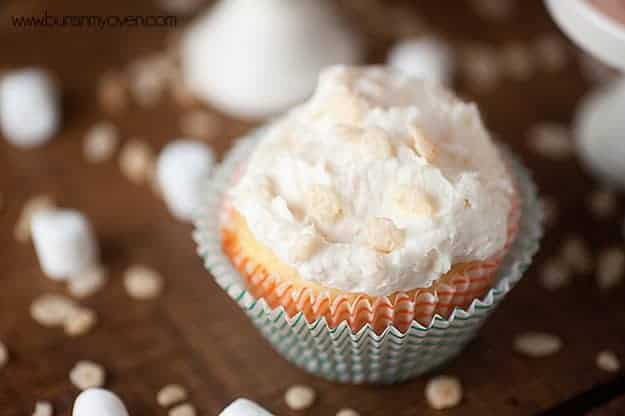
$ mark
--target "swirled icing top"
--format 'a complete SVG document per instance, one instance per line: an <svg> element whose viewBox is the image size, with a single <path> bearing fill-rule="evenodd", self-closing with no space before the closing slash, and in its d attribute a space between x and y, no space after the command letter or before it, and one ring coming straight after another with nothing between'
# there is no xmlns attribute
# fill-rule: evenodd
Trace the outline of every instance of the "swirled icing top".
<svg viewBox="0 0 625 416"><path fill-rule="evenodd" d="M272 250L280 260L292 267L302 278L329 288L378 296L429 286L458 263L488 259L503 248L507 237L507 222L514 190L511 178L474 105L463 102L439 85L412 78L382 67L351 67L337 66L324 70L312 98L271 125L253 153L240 180L231 191L233 206L244 218L256 239Z"/></svg>

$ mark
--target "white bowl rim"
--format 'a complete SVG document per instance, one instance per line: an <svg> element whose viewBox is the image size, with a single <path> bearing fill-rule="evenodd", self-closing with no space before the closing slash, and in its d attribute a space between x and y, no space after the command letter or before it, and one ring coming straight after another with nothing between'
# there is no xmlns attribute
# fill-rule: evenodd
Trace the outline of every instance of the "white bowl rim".
<svg viewBox="0 0 625 416"><path fill-rule="evenodd" d="M616 20L600 10L595 6L591 4L589 0L565 0L576 5L582 9L581 12L582 17L586 16L591 22L617 37L621 38L625 43L625 23L620 23Z"/></svg>

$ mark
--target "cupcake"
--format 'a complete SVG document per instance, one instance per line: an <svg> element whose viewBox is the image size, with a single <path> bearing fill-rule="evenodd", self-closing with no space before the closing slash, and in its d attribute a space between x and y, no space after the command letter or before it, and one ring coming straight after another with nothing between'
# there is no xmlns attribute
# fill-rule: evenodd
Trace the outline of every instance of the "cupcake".
<svg viewBox="0 0 625 416"><path fill-rule="evenodd" d="M197 222L200 250L218 281L249 313L261 330L287 358L327 378L349 381L395 382L420 373L454 355L469 340L486 316L527 267L540 233L540 214L532 187L521 168L492 142L475 105L462 102L443 87L379 67L338 67L325 70L311 99L236 146L212 184L211 196Z"/></svg>

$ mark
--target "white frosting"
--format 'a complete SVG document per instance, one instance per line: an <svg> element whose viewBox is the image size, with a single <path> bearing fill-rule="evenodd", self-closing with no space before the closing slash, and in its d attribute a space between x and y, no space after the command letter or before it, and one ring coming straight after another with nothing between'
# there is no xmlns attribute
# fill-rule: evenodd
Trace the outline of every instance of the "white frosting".
<svg viewBox="0 0 625 416"><path fill-rule="evenodd" d="M507 223L514 187L499 154L482 123L476 105L461 102L441 86L378 67L334 67L322 72L316 93L311 99L271 126L254 152L239 183L232 190L233 205L246 220L255 237L306 279L331 288L374 295L387 295L397 291L429 286L457 263L488 258L502 249L507 239ZM415 127L419 129L421 139L415 147ZM316 198L311 198L311 189L316 190Z"/></svg>

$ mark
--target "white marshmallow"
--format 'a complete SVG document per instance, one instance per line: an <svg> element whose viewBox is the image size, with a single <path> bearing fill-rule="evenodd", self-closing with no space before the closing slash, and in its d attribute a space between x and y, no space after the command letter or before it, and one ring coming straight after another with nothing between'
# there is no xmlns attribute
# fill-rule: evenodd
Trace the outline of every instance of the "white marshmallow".
<svg viewBox="0 0 625 416"><path fill-rule="evenodd" d="M33 218L31 225L34 245L42 269L46 275L56 280L72 278L80 275L80 273L98 264L98 253L97 244L90 224L86 217L74 210L48 210L37 213Z"/></svg>
<svg viewBox="0 0 625 416"><path fill-rule="evenodd" d="M398 42L391 50L387 60L388 65L409 75L420 78L435 81L444 84L449 85L452 81L454 69L454 60L453 53L450 47L442 41L434 38L424 37L417 37Z"/></svg>
<svg viewBox="0 0 625 416"><path fill-rule="evenodd" d="M123 403L115 394L107 390L98 388L92 388L84 391L76 398L71 416L128 416L128 412Z"/></svg>
<svg viewBox="0 0 625 416"><path fill-rule="evenodd" d="M186 33L182 46L182 66L185 80L193 94L225 111L241 117L255 119L277 114L304 99L313 91L320 70L332 64L354 64L361 61L362 51L360 41L337 14L332 1L252 0L222 0L207 14L199 18Z"/></svg>
<svg viewBox="0 0 625 416"><path fill-rule="evenodd" d="M240 398L236 400L224 409L222 411L218 416L274 416L254 402L247 399Z"/></svg>
<svg viewBox="0 0 625 416"><path fill-rule="evenodd" d="M206 144L190 140L178 140L169 144L164 148L159 156L157 164L157 179L168 207L174 216L182 220L191 220L198 203L200 193L199 187L202 181L210 175L215 160L212 150Z"/></svg>
<svg viewBox="0 0 625 416"><path fill-rule="evenodd" d="M15 146L26 148L41 146L51 139L60 127L61 111L58 89L53 80L44 70L33 68L12 72L4 76L0 84L0 127L5 138Z"/></svg>

